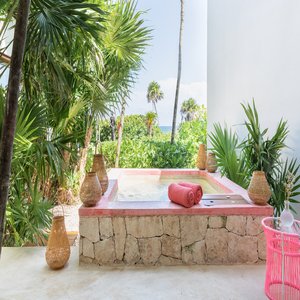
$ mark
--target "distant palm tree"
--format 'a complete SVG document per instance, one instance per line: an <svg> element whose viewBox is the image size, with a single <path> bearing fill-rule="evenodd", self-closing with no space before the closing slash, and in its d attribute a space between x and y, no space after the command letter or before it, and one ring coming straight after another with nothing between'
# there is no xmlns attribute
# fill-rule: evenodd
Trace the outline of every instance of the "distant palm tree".
<svg viewBox="0 0 300 300"><path fill-rule="evenodd" d="M180 112L182 116L182 121L183 119L186 121L190 121L194 119L197 111L199 109L199 105L197 105L195 99L191 98L187 99L189 100L186 100L182 103Z"/></svg>
<svg viewBox="0 0 300 300"><path fill-rule="evenodd" d="M147 112L145 116L146 118L146 123L149 137L150 136L152 136L153 132L153 126L155 123L157 119L157 114L153 112L148 112L148 114Z"/></svg>
<svg viewBox="0 0 300 300"><path fill-rule="evenodd" d="M158 115L157 112L156 103L164 98L164 94L161 89L160 85L155 81L151 81L153 82L150 82L149 87L148 85L147 98L148 102L153 104L154 109L157 115Z"/></svg>
<svg viewBox="0 0 300 300"><path fill-rule="evenodd" d="M184 14L184 0L180 0L181 4L180 26L179 39L179 44L178 63L178 70L177 79L176 90L174 106L173 116L172 129L171 140L171 144L173 144L174 143L176 127L176 122L178 103L179 94L181 75L182 55L182 36L183 32Z"/></svg>

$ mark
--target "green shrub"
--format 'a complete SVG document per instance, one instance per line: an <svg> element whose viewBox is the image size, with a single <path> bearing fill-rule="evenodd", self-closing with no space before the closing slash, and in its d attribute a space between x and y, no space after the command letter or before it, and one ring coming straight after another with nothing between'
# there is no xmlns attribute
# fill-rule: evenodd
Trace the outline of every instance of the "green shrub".
<svg viewBox="0 0 300 300"><path fill-rule="evenodd" d="M207 142L207 123L206 119L201 121L199 120L194 120L181 123L178 129L178 137L180 141L188 142L192 142L198 144L198 145L201 143L206 144Z"/></svg>
<svg viewBox="0 0 300 300"><path fill-rule="evenodd" d="M189 147L191 145L178 142L172 145L169 141L157 141L149 139L134 140L130 140L123 140L121 148L120 165L121 168L187 168L193 166L194 153L189 151L194 148ZM107 167L114 167L116 152L116 148L117 142L108 141L101 144L106 159Z"/></svg>
<svg viewBox="0 0 300 300"><path fill-rule="evenodd" d="M188 150L185 144L178 142L172 144L169 142L157 142L153 141L151 143L154 148L151 167L154 168L187 168L190 164L192 157L192 153L188 152Z"/></svg>

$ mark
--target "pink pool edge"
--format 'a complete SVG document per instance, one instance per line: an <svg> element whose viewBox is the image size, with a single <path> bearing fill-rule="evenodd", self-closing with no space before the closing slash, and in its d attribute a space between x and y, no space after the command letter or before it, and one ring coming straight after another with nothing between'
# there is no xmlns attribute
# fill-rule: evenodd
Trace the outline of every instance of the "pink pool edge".
<svg viewBox="0 0 300 300"><path fill-rule="evenodd" d="M194 215L223 216L235 215L242 216L273 216L273 209L270 205L262 206L255 205L249 198L246 190L224 177L221 177L220 173L210 173L193 169L111 169L108 174L109 178L109 188L95 207L87 207L81 206L79 210L79 216L83 217L100 216L144 216L167 215ZM203 177L226 192L226 195L240 195L246 200L246 204L229 204L223 205L205 206L202 201L197 205L190 208L185 208L169 201L113 201L118 191L118 181L120 177L127 175L141 175L139 176L156 175L170 176L179 175L186 176L190 175Z"/></svg>

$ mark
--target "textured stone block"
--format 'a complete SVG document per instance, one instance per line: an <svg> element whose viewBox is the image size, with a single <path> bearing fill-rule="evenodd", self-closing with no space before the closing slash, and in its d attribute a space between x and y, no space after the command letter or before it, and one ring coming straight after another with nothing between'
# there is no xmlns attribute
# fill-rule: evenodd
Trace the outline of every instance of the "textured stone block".
<svg viewBox="0 0 300 300"><path fill-rule="evenodd" d="M130 264L136 264L140 259L140 254L138 244L138 242L136 238L130 235L128 235L126 239L125 249L125 253L124 258L125 263Z"/></svg>
<svg viewBox="0 0 300 300"><path fill-rule="evenodd" d="M204 240L207 229L207 225L208 221L206 216L181 216L180 219L181 232L181 236L182 246L184 247L188 245L192 244L197 241Z"/></svg>
<svg viewBox="0 0 300 300"><path fill-rule="evenodd" d="M153 238L141 239L138 240L138 241L140 253L141 258L143 263L147 265L148 264L155 264L158 260L161 254L161 248L162 250L160 238L156 237Z"/></svg>
<svg viewBox="0 0 300 300"><path fill-rule="evenodd" d="M183 262L179 259L177 259L170 257L161 255L161 257L159 259L158 264L161 265L166 266L181 265L182 263Z"/></svg>
<svg viewBox="0 0 300 300"><path fill-rule="evenodd" d="M225 223L225 218L227 217L217 216L212 216L210 217L209 218L209 228L220 228L224 227Z"/></svg>
<svg viewBox="0 0 300 300"><path fill-rule="evenodd" d="M99 241L100 237L99 236L99 231L98 218L96 217L80 217L80 221L79 226L80 235L87 238L92 242L96 242Z"/></svg>
<svg viewBox="0 0 300 300"><path fill-rule="evenodd" d="M256 263L258 259L257 241L257 237L247 236L239 236L235 234L229 232L228 237L228 254L229 262L232 263Z"/></svg>
<svg viewBox="0 0 300 300"><path fill-rule="evenodd" d="M162 218L163 226L163 230L164 234L171 235L169 236L174 236L178 238L180 238L180 228L179 217L177 216L163 216Z"/></svg>
<svg viewBox="0 0 300 300"><path fill-rule="evenodd" d="M82 255L79 257L80 264L81 263L88 264L92 264L93 263L93 259L88 257L86 257Z"/></svg>
<svg viewBox="0 0 300 300"><path fill-rule="evenodd" d="M228 260L228 231L224 228L220 228L222 229L209 229L207 230L206 239L207 261L210 263L226 263Z"/></svg>
<svg viewBox="0 0 300 300"><path fill-rule="evenodd" d="M100 234L101 238L108 238L113 236L113 232L112 219L109 217L101 217L99 218L99 222Z"/></svg>
<svg viewBox="0 0 300 300"><path fill-rule="evenodd" d="M247 235L256 236L260 234L263 230L261 223L262 219L262 217L256 217L248 216L247 219L246 229L246 233Z"/></svg>
<svg viewBox="0 0 300 300"><path fill-rule="evenodd" d="M182 261L186 264L190 265L195 264L205 264L206 262L206 245L205 240L201 240L203 241L196 242L193 244L182 249Z"/></svg>
<svg viewBox="0 0 300 300"><path fill-rule="evenodd" d="M124 218L120 217L116 217L112 219L113 223L113 228L115 239L115 248L116 256L117 260L122 260L124 255L125 246L126 238L126 231Z"/></svg>
<svg viewBox="0 0 300 300"><path fill-rule="evenodd" d="M115 253L115 251L114 242L112 238L108 239L105 239L94 244L95 250L95 258L100 265L113 264L116 258Z"/></svg>
<svg viewBox="0 0 300 300"><path fill-rule="evenodd" d="M263 232L259 234L257 238L258 238L258 255L259 259L264 260L266 260L266 240L264 232Z"/></svg>
<svg viewBox="0 0 300 300"><path fill-rule="evenodd" d="M162 253L163 255L171 257L180 259L181 257L181 240L173 236L164 235L161 239L162 243Z"/></svg>
<svg viewBox="0 0 300 300"><path fill-rule="evenodd" d="M243 216L228 216L227 218L226 227L228 230L229 231L235 233L239 235L245 235L246 231L246 227L247 217Z"/></svg>
<svg viewBox="0 0 300 300"><path fill-rule="evenodd" d="M95 256L94 255L94 244L91 242L86 238L82 238L82 252L83 256L92 258L92 260Z"/></svg>
<svg viewBox="0 0 300 300"><path fill-rule="evenodd" d="M206 247L204 239L203 241L196 242L192 247L192 251L193 261L194 262L197 264L205 264L206 260Z"/></svg>
<svg viewBox="0 0 300 300"><path fill-rule="evenodd" d="M125 218L127 233L137 238L143 238L161 236L163 233L163 228L162 221L160 216L150 216L148 217L127 217Z"/></svg>
<svg viewBox="0 0 300 300"><path fill-rule="evenodd" d="M187 246L183 248L182 249L182 262L189 265L195 264L193 259L193 255L191 246Z"/></svg>

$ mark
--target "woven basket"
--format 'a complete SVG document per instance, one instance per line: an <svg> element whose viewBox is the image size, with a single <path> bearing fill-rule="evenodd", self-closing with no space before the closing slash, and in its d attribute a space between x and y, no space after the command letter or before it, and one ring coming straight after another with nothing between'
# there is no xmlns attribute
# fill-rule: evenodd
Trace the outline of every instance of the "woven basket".
<svg viewBox="0 0 300 300"><path fill-rule="evenodd" d="M214 153L210 152L209 154L208 152L207 161L207 171L210 173L215 173L217 169L217 163L216 158Z"/></svg>
<svg viewBox="0 0 300 300"><path fill-rule="evenodd" d="M95 206L102 196L102 189L100 184L96 173L94 172L88 172L85 177L80 189L80 198L84 205L84 206L88 207Z"/></svg>
<svg viewBox="0 0 300 300"><path fill-rule="evenodd" d="M94 156L92 168L92 171L97 173L98 178L101 185L102 190L102 194L103 194L107 191L108 187L108 178L106 170L104 158L103 154L95 154Z"/></svg>
<svg viewBox="0 0 300 300"><path fill-rule="evenodd" d="M197 159L196 163L196 167L201 170L205 170L206 168L206 163L207 159L206 148L204 144L200 144L199 147Z"/></svg>
<svg viewBox="0 0 300 300"><path fill-rule="evenodd" d="M254 171L252 175L251 181L247 191L248 191L248 195L249 197L255 204L260 205L266 205L268 202L271 196L271 191L264 172L262 171Z"/></svg>
<svg viewBox="0 0 300 300"><path fill-rule="evenodd" d="M70 255L70 247L68 238L65 227L64 216L54 216L52 222L51 232L49 237L45 255L47 264L51 269L55 270L63 268L69 259Z"/></svg>

